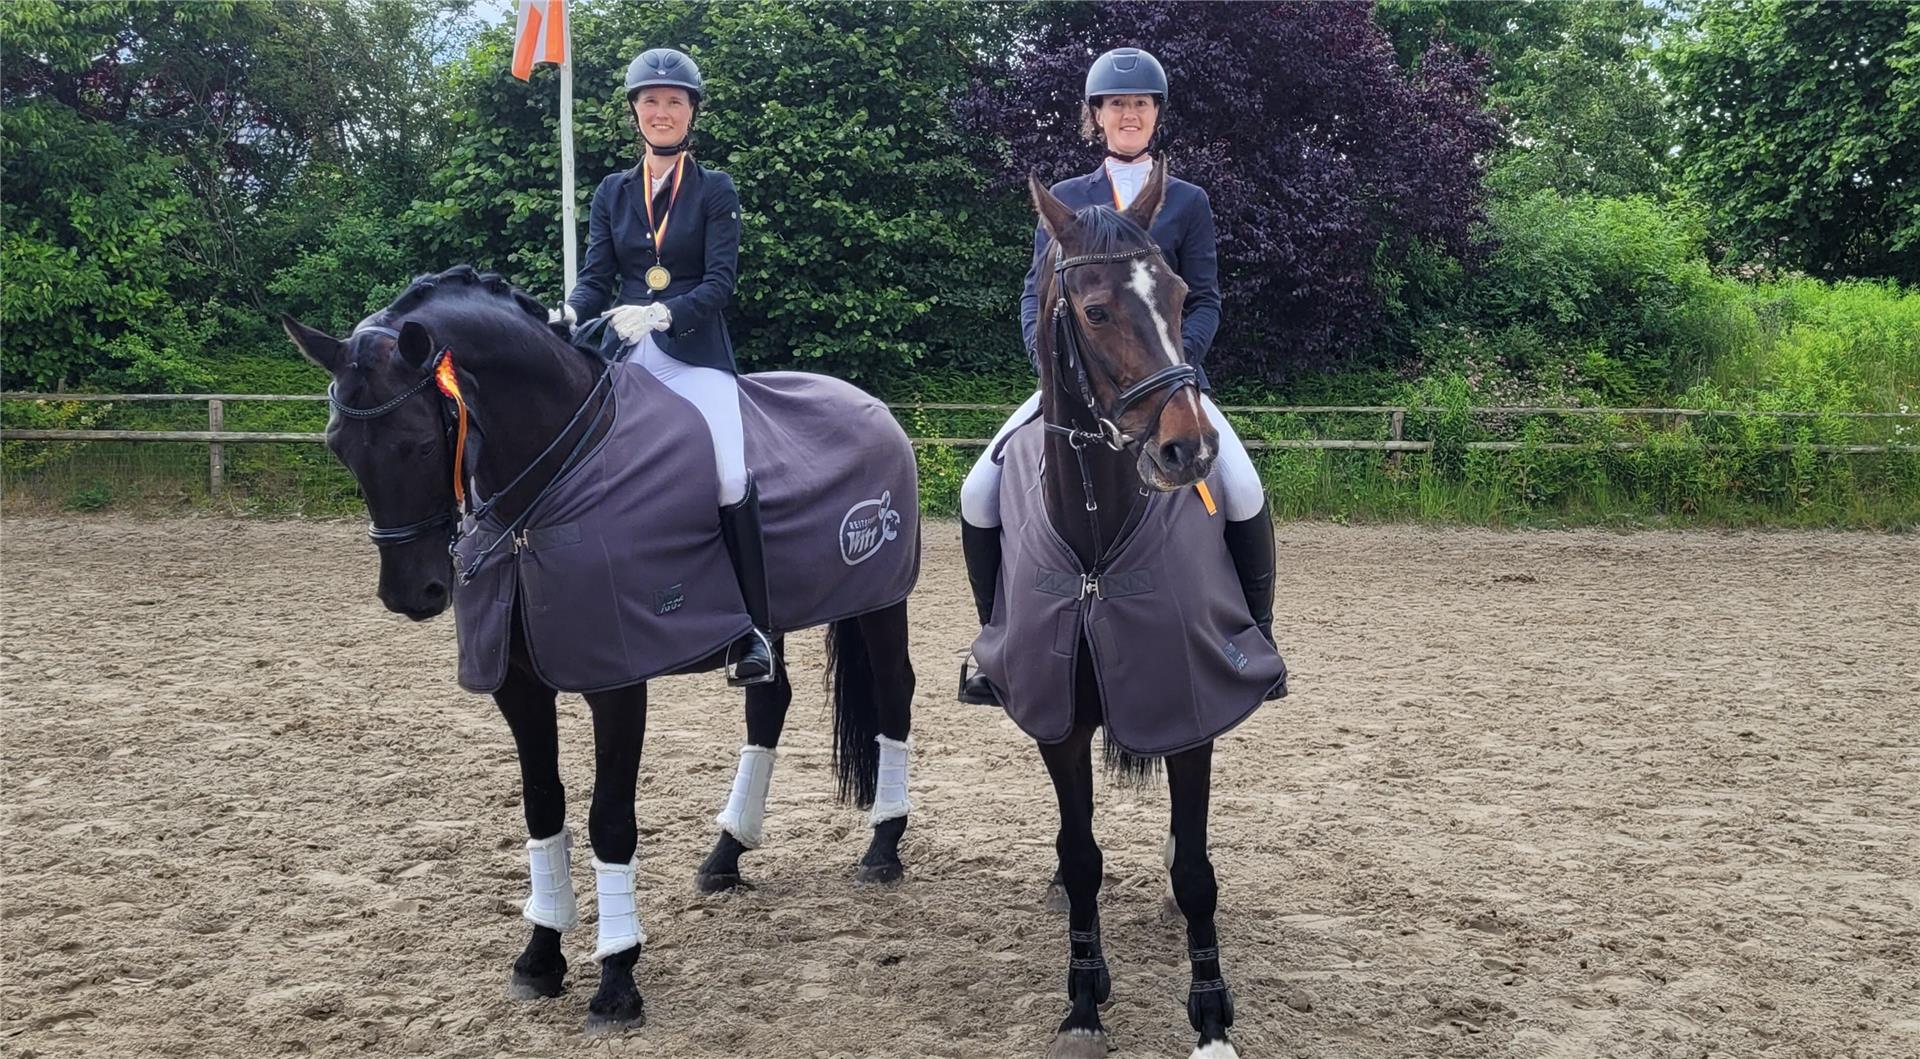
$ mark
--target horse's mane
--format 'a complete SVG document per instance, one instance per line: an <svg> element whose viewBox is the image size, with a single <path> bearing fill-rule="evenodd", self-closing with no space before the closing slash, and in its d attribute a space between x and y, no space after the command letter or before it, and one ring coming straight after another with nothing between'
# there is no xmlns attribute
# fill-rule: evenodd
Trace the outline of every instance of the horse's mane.
<svg viewBox="0 0 1920 1059"><path fill-rule="evenodd" d="M415 278L405 290L374 317L383 325L422 308L431 301L451 294L483 296L498 302L501 308L510 308L531 318L544 327L549 312L543 303L494 272L481 273L468 263L437 273L424 274Z"/></svg>

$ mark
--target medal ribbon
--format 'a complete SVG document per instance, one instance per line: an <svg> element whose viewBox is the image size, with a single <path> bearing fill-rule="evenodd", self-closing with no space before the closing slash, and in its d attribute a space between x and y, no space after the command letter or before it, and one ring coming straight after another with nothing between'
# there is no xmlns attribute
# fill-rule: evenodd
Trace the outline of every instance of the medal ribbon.
<svg viewBox="0 0 1920 1059"><path fill-rule="evenodd" d="M665 234L672 210L681 188L686 151L679 153L676 160L672 185L672 191L666 212L659 220L656 229L653 208L653 188L650 155L645 163L645 174L647 181L645 192L646 211L650 229L653 229L654 251L658 262L662 248Z"/></svg>

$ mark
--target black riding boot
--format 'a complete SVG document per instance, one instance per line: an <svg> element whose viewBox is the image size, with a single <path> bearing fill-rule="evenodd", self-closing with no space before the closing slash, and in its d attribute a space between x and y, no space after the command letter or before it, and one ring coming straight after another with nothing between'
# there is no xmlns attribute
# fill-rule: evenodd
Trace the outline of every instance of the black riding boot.
<svg viewBox="0 0 1920 1059"><path fill-rule="evenodd" d="M1269 508L1264 504L1258 514L1245 521L1226 521L1223 535L1238 576L1243 594L1253 620L1269 643L1275 643L1272 627L1276 562L1275 534ZM1285 697L1287 690L1283 660L1282 675L1267 695L1269 701Z"/></svg>
<svg viewBox="0 0 1920 1059"><path fill-rule="evenodd" d="M983 627L991 620L1002 559L1001 531L999 527L983 528L972 525L963 519L961 523L962 546L968 577L980 623ZM977 671L972 671L963 663L958 698L960 702L981 705L1000 705L988 679Z"/></svg>
<svg viewBox="0 0 1920 1059"><path fill-rule="evenodd" d="M746 609L755 627L729 647L727 658L727 681L732 686L744 686L765 683L775 679L775 661L770 634L770 612L757 486L749 475L746 493L738 503L720 508L720 526Z"/></svg>

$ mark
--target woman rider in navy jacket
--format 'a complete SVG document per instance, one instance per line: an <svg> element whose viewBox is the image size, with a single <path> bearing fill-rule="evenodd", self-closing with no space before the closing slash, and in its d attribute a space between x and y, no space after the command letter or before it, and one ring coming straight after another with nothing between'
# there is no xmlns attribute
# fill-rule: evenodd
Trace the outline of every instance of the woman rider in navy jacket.
<svg viewBox="0 0 1920 1059"><path fill-rule="evenodd" d="M1202 403L1220 438L1216 465L1221 473L1227 519L1223 532L1253 618L1270 640L1275 559L1274 534L1262 483L1238 435L1207 394L1209 386L1202 363L1217 330L1221 313L1214 221L1206 192L1191 183L1169 176L1163 204L1148 231L1170 267L1190 288L1183 306L1181 335L1185 356L1199 371ZM1052 193L1073 209L1102 204L1123 210L1144 185L1155 161L1150 152L1169 81L1155 57L1135 48L1119 48L1098 57L1086 78L1082 129L1091 141L1097 133L1106 143L1106 156L1097 170L1053 185ZM1037 392L1013 414L967 476L961 490L962 542L969 578L982 626L990 620L1001 560L999 496L1000 467L990 457L1002 435L1033 417L1040 400ZM1022 325L1028 357L1035 358L1038 305L1035 280L1051 245L1043 227L1036 230L1034 255L1022 301ZM961 687L962 702L995 703L989 683L976 672Z"/></svg>
<svg viewBox="0 0 1920 1059"><path fill-rule="evenodd" d="M602 350L641 364L698 409L712 433L718 476L721 529L754 630L729 650L727 679L734 685L760 684L775 678L757 489L746 466L733 351L723 312L734 295L740 230L738 193L729 174L694 162L688 151L692 126L703 96L703 81L694 60L675 49L645 51L632 62L625 81L627 100L646 148L639 165L605 177L593 195L587 255L565 311L570 320L588 320L606 311L604 327L614 333ZM583 326L579 338L590 343L595 334Z"/></svg>

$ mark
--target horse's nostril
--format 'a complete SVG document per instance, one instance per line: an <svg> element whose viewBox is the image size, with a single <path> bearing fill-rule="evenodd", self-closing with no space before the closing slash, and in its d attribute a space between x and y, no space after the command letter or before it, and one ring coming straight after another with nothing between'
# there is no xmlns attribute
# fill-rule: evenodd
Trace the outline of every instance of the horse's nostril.
<svg viewBox="0 0 1920 1059"><path fill-rule="evenodd" d="M428 598L436 601L445 598L447 591L446 587L441 583L436 581L428 584L425 588L424 593Z"/></svg>
<svg viewBox="0 0 1920 1059"><path fill-rule="evenodd" d="M1185 465L1191 454L1191 446L1181 440L1175 440L1163 444L1161 448L1161 461L1163 467L1172 468L1178 468Z"/></svg>

